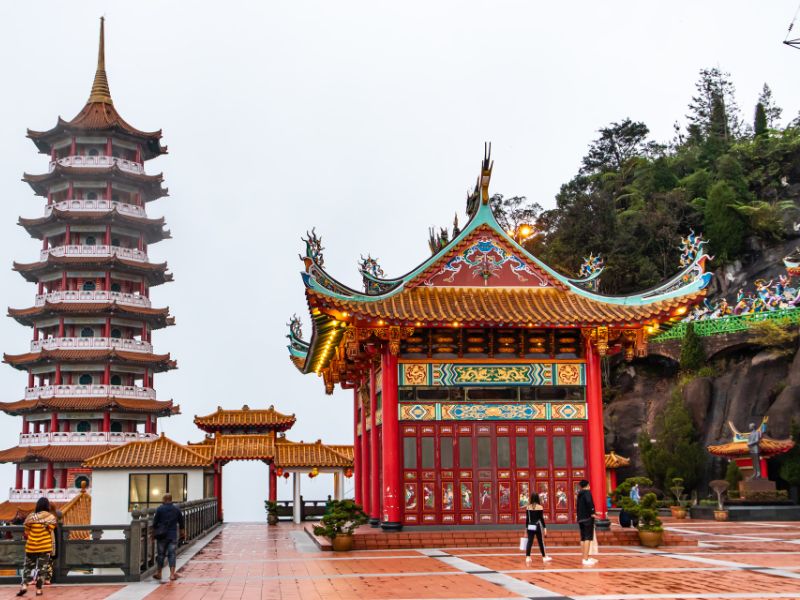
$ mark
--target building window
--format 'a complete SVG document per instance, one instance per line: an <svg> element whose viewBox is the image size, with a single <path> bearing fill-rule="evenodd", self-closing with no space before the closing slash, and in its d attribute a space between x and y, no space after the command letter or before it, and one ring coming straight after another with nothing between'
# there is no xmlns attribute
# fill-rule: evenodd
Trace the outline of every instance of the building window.
<svg viewBox="0 0 800 600"><path fill-rule="evenodd" d="M97 288L96 287L95 281L89 280L90 281L85 281L82 285L82 290L85 291L93 291Z"/></svg>
<svg viewBox="0 0 800 600"><path fill-rule="evenodd" d="M492 464L491 455L491 438L487 437L478 437L477 444L477 454L478 468L491 468Z"/></svg>
<svg viewBox="0 0 800 600"><path fill-rule="evenodd" d="M115 338L118 339L122 338L121 330L118 328L115 328L111 329L110 334L111 338Z"/></svg>
<svg viewBox="0 0 800 600"><path fill-rule="evenodd" d="M112 375L110 379L110 384L115 386L119 386L122 385L121 375Z"/></svg>
<svg viewBox="0 0 800 600"><path fill-rule="evenodd" d="M94 337L94 332L93 328L89 327L85 327L81 329L81 332L80 337L85 338L90 338Z"/></svg>
<svg viewBox="0 0 800 600"><path fill-rule="evenodd" d="M121 292L121 285L118 283L112 283L110 287L110 291L113 292L117 292L117 293Z"/></svg>
<svg viewBox="0 0 800 600"><path fill-rule="evenodd" d="M472 437L459 437L459 468L472 468Z"/></svg>
<svg viewBox="0 0 800 600"><path fill-rule="evenodd" d="M152 474L130 474L129 479L129 511L136 509L154 508L161 504L163 495L167 493L171 494L174 502L182 502L186 500L186 489L187 473L154 473Z"/></svg>
<svg viewBox="0 0 800 600"><path fill-rule="evenodd" d="M497 437L497 468L510 468L510 442L508 437L504 436L502 437Z"/></svg>
<svg viewBox="0 0 800 600"><path fill-rule="evenodd" d="M516 450L516 468L528 468L529 466L528 448L529 446L527 437L519 436L515 438Z"/></svg>
<svg viewBox="0 0 800 600"><path fill-rule="evenodd" d="M87 236L85 239L85 245L95 245L96 243L96 238L93 236Z"/></svg>
<svg viewBox="0 0 800 600"><path fill-rule="evenodd" d="M120 433L123 431L123 425L121 421L112 421L110 425L110 430L111 432Z"/></svg>
<svg viewBox="0 0 800 600"><path fill-rule="evenodd" d="M92 375L88 374L82 374L79 378L79 384L82 385L90 385L93 383L93 379Z"/></svg>
<svg viewBox="0 0 800 600"><path fill-rule="evenodd" d="M91 424L87 421L83 420L78 422L76 427L76 431L84 433L85 432L90 432L91 430Z"/></svg>
<svg viewBox="0 0 800 600"><path fill-rule="evenodd" d="M90 481L88 475L77 475L74 480L74 487L80 489L83 485L84 481L87 488L89 488Z"/></svg>
<svg viewBox="0 0 800 600"><path fill-rule="evenodd" d="M87 199L92 200L96 200L97 198L97 193L95 192L88 192L86 196Z"/></svg>
<svg viewBox="0 0 800 600"><path fill-rule="evenodd" d="M535 442L535 464L536 468L549 468L548 443L548 439L545 437L535 437L534 444Z"/></svg>
<svg viewBox="0 0 800 600"><path fill-rule="evenodd" d="M585 466L584 449L584 440L583 436L572 436L571 441L571 461L572 459L571 468L581 468Z"/></svg>
<svg viewBox="0 0 800 600"><path fill-rule="evenodd" d="M442 437L440 440L440 469L453 469L453 437Z"/></svg>
<svg viewBox="0 0 800 600"><path fill-rule="evenodd" d="M88 151L88 155L94 157L98 156L100 154L99 153L98 149L94 148L90 148Z"/></svg>
<svg viewBox="0 0 800 600"><path fill-rule="evenodd" d="M423 437L421 440L421 469L433 469L435 464L434 441L434 437Z"/></svg>
<svg viewBox="0 0 800 600"><path fill-rule="evenodd" d="M555 436L553 439L553 468L563 468L567 466L566 439L564 436Z"/></svg>
<svg viewBox="0 0 800 600"><path fill-rule="evenodd" d="M403 457L404 469L416 469L416 463L417 445L415 437L405 437L403 440Z"/></svg>

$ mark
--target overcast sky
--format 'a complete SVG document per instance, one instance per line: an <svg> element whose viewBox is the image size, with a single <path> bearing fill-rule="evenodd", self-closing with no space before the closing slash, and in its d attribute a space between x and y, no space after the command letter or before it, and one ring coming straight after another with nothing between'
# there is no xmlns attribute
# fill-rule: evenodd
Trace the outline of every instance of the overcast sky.
<svg viewBox="0 0 800 600"><path fill-rule="evenodd" d="M294 311L308 319L300 275L300 236L314 225L322 236L328 271L350 285L360 286L356 265L360 253L376 255L389 276L405 273L427 257L427 227L451 222L455 211L463 217L465 191L475 183L485 139L493 142L495 166L491 192L525 195L549 208L560 185L571 178L598 127L628 117L646 122L656 140L670 139L674 120L683 119L700 68L718 66L731 73L747 120L763 83L768 81L787 118L800 109L800 52L781 44L798 1L742 2L393 2L83 2L3 2L0 6L0 55L4 56L0 107L0 235L2 304L20 308L32 305L36 289L11 270L11 261L33 262L40 246L15 224L18 217L42 215L43 203L20 179L23 172L46 172L47 160L25 136L25 128L49 129L59 115L71 119L86 102L96 63L98 16L106 14L107 70L116 108L133 126L146 130L162 129L170 154L147 164L148 172L164 172L171 196L148 205L149 216L165 215L174 238L150 247L151 259L168 261L176 281L151 290L155 306L169 305L178 325L154 334L155 352L171 352L180 369L154 378L159 397L180 403L182 415L160 421L160 428L180 442L201 437L191 418L224 407L273 405L298 417L290 438L352 443L352 391L325 396L321 379L300 375L287 359L285 323ZM225 503L227 520L262 520L267 468L261 463L234 463L225 467ZM25 352L32 332L6 317L0 320L1 349L11 354ZM0 391L5 402L22 398L26 376L4 364L0 367ZM322 498L330 492L331 478L302 479L306 498ZM2 446L16 445L21 419L1 416ZM12 466L0 466L0 485L13 485ZM280 482L280 498L290 498L290 483Z"/></svg>

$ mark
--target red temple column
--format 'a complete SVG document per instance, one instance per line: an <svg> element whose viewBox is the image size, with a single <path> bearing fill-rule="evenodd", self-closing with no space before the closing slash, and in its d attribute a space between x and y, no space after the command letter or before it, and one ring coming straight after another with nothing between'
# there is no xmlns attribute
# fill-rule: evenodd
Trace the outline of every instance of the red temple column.
<svg viewBox="0 0 800 600"><path fill-rule="evenodd" d="M52 414L51 412L50 427L50 432L57 432L58 430L58 413L54 412Z"/></svg>
<svg viewBox="0 0 800 600"><path fill-rule="evenodd" d="M370 469L369 485L370 495L370 509L369 513L371 526L377 527L380 523L379 457L377 421L376 371L374 361L370 368L370 424L371 428L370 433L370 450L371 450L369 463Z"/></svg>
<svg viewBox="0 0 800 600"><path fill-rule="evenodd" d="M23 418L22 433L27 435L30 431L30 423L26 415Z"/></svg>
<svg viewBox="0 0 800 600"><path fill-rule="evenodd" d="M269 466L269 484L268 497L271 502L277 502L277 477L276 468L271 463Z"/></svg>
<svg viewBox="0 0 800 600"><path fill-rule="evenodd" d="M52 489L55 487L54 478L54 468L52 462L48 462L45 473L45 480L43 488L46 489Z"/></svg>
<svg viewBox="0 0 800 600"><path fill-rule="evenodd" d="M29 468L28 473L28 475L27 488L25 488L30 490L35 489L35 470Z"/></svg>
<svg viewBox="0 0 800 600"><path fill-rule="evenodd" d="M354 386L353 390L354 396L353 412L354 442L354 467L353 471L354 487L354 499L357 504L361 505L362 500L361 495L361 448L360 439L358 431L359 420L358 403L358 386Z"/></svg>
<svg viewBox="0 0 800 600"><path fill-rule="evenodd" d="M111 423L110 419L111 415L110 416L110 411L104 411L103 416L102 431L107 433L110 432L110 423Z"/></svg>
<svg viewBox="0 0 800 600"><path fill-rule="evenodd" d="M591 340L586 340L586 386L588 417L589 468L589 480L597 516L602 519L606 519L606 495L604 434L603 419L602 387L600 357Z"/></svg>
<svg viewBox="0 0 800 600"><path fill-rule="evenodd" d="M367 426L366 413L368 407L361 404L361 394L359 392L359 406L361 413L361 492L362 506L365 513L371 514L371 500L369 483L370 475L370 460L369 437ZM359 387L360 392L364 384L363 380Z"/></svg>
<svg viewBox="0 0 800 600"><path fill-rule="evenodd" d="M18 489L22 489L23 483L23 472L20 466L21 465L16 465L16 471L15 488Z"/></svg>
<svg viewBox="0 0 800 600"><path fill-rule="evenodd" d="M398 530L402 528L400 452L398 409L398 376L397 357L392 354L388 346L384 346L382 353L382 446L383 490L383 503L382 528L392 530Z"/></svg>

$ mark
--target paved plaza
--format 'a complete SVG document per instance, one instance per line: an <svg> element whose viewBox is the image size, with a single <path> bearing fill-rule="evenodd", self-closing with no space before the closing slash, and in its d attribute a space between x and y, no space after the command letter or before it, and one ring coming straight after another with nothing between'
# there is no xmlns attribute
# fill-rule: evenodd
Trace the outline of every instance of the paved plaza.
<svg viewBox="0 0 800 600"><path fill-rule="evenodd" d="M46 597L63 599L164 600L355 599L364 600L426 598L498 599L503 598L572 598L580 600L677 599L749 599L800 598L800 523L722 523L690 521L667 526L699 539L699 546L674 548L605 547L595 567L581 567L577 547L551 547L553 561L545 565L536 559L529 569L516 548L477 548L364 551L342 555L319 551L300 527L285 523L271 529L262 524L228 524L180 569L181 578L175 583L146 582L128 585L54 586L47 589ZM13 598L16 588L6 587L0 590L0 599Z"/></svg>

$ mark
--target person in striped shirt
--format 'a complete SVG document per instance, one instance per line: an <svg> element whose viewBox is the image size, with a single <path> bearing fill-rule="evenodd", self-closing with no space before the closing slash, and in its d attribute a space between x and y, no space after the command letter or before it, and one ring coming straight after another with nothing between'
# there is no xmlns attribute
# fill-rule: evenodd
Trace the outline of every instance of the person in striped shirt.
<svg viewBox="0 0 800 600"><path fill-rule="evenodd" d="M48 499L42 496L36 503L35 511L27 516L24 523L25 549L22 584L16 596L23 596L27 591L27 587L34 579L36 586L36 596L42 596L45 578L49 581L51 569L51 557L55 550L55 530L57 523Z"/></svg>

